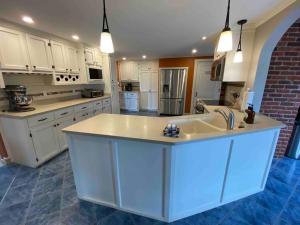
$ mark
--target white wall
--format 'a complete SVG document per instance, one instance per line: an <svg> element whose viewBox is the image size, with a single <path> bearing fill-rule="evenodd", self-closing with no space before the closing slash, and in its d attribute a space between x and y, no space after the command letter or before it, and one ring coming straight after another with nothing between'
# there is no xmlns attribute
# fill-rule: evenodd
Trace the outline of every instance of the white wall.
<svg viewBox="0 0 300 225"><path fill-rule="evenodd" d="M247 87L252 89L255 93L254 102L254 110L259 112L262 100L270 62L273 51L279 41L284 34L289 28L300 16L300 1L298 0L289 6L278 14L273 17L261 25L256 29L254 45L252 60L250 68L250 71L247 83Z"/></svg>

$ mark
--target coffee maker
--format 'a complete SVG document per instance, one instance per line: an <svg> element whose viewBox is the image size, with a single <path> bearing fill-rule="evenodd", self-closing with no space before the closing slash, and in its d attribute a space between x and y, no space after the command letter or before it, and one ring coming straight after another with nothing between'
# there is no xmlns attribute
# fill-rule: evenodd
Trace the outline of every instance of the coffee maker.
<svg viewBox="0 0 300 225"><path fill-rule="evenodd" d="M32 97L26 95L26 88L25 86L17 85L7 85L5 89L6 94L9 101L9 111L17 112L21 112L32 111L36 109L34 107L30 107L30 105L32 102Z"/></svg>

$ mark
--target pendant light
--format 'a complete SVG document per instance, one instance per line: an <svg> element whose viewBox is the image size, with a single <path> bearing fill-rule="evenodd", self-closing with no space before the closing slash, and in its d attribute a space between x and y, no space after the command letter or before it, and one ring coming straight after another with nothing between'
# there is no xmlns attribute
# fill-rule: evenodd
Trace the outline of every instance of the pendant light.
<svg viewBox="0 0 300 225"><path fill-rule="evenodd" d="M100 48L101 52L106 53L114 53L114 47L113 45L111 33L109 32L109 28L107 20L106 11L105 0L103 0L103 25L100 40Z"/></svg>
<svg viewBox="0 0 300 225"><path fill-rule="evenodd" d="M234 59L234 63L239 63L243 62L243 54L241 46L241 42L243 29L243 25L248 22L246 21L248 20L241 20L236 24L240 25L240 34L238 46L237 51L235 53Z"/></svg>
<svg viewBox="0 0 300 225"><path fill-rule="evenodd" d="M225 26L220 36L217 49L217 52L227 52L232 50L232 32L229 26L230 7L230 0L228 0L227 14L226 19Z"/></svg>

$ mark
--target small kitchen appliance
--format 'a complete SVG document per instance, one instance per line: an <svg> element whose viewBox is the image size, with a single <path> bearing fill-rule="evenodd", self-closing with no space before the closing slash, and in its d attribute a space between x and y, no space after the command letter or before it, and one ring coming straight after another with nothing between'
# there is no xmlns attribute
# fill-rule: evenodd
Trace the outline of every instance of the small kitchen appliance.
<svg viewBox="0 0 300 225"><path fill-rule="evenodd" d="M85 89L81 91L83 92L81 93L83 98L91 98L102 97L104 95L104 91L102 90L89 89Z"/></svg>
<svg viewBox="0 0 300 225"><path fill-rule="evenodd" d="M9 101L9 111L17 112L21 112L32 111L36 109L34 107L30 107L30 105L32 102L32 97L27 95L26 94L26 88L25 86L17 85L7 85L5 89L6 94Z"/></svg>

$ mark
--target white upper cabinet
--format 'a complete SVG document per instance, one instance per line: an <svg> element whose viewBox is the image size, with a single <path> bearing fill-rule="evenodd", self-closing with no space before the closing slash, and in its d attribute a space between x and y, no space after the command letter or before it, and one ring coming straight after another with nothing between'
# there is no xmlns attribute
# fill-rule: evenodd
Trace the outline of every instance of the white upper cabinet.
<svg viewBox="0 0 300 225"><path fill-rule="evenodd" d="M142 92L145 91L154 91L152 92L158 91L158 72L140 72L139 76L140 84L140 89Z"/></svg>
<svg viewBox="0 0 300 225"><path fill-rule="evenodd" d="M51 45L51 49L53 64L55 72L64 73L68 72L68 68L66 52L65 53L64 45L58 42L52 41L50 41Z"/></svg>
<svg viewBox="0 0 300 225"><path fill-rule="evenodd" d="M66 46L67 53L68 59L69 72L74 74L78 74L80 72L79 59L79 53L77 49L69 46Z"/></svg>
<svg viewBox="0 0 300 225"><path fill-rule="evenodd" d="M24 40L24 35L20 32L13 30L1 27L0 28L0 63L1 69L6 70L29 70L29 60Z"/></svg>
<svg viewBox="0 0 300 225"><path fill-rule="evenodd" d="M139 80L138 63L136 62L131 61L127 62L121 62L120 65L120 79L123 81L133 81L138 82Z"/></svg>
<svg viewBox="0 0 300 225"><path fill-rule="evenodd" d="M93 49L87 48L84 50L85 56L85 60L86 64L90 65L94 65L95 60L94 57Z"/></svg>
<svg viewBox="0 0 300 225"><path fill-rule="evenodd" d="M86 48L84 52L85 54L85 60L86 64L91 65L99 66L102 67L103 63L102 55L99 49L95 48Z"/></svg>
<svg viewBox="0 0 300 225"><path fill-rule="evenodd" d="M52 71L52 64L51 53L49 44L49 40L35 36L26 34L26 37L28 49L32 70L33 71Z"/></svg>
<svg viewBox="0 0 300 225"><path fill-rule="evenodd" d="M139 71L158 71L159 68L158 61L143 61L145 62L140 62L139 65Z"/></svg>

